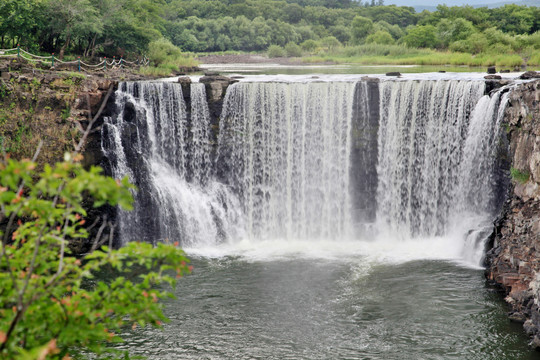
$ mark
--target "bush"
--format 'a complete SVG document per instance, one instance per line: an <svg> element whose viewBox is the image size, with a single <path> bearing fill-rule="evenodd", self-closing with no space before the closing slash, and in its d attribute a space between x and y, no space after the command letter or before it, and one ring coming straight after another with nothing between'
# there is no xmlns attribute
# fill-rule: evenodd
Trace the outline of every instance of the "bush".
<svg viewBox="0 0 540 360"><path fill-rule="evenodd" d="M149 50L148 55L151 60L156 67L164 63L174 61L174 59L181 57L182 53L180 49L174 45L168 40L164 38L160 38L160 39L153 41L149 44Z"/></svg>
<svg viewBox="0 0 540 360"><path fill-rule="evenodd" d="M311 39L305 41L300 45L303 50L309 53L311 53L315 52L318 47L318 45L316 41Z"/></svg>
<svg viewBox="0 0 540 360"><path fill-rule="evenodd" d="M295 44L296 43L288 42L285 47L285 51L288 57L298 57L302 56L302 50L299 45Z"/></svg>
<svg viewBox="0 0 540 360"><path fill-rule="evenodd" d="M394 44L395 42L391 34L386 31L381 31L381 30L369 35L366 39L366 43L371 43L387 45Z"/></svg>
<svg viewBox="0 0 540 360"><path fill-rule="evenodd" d="M329 51L331 51L341 46L341 44L339 40L333 36L328 36L320 40L322 46L326 48Z"/></svg>
<svg viewBox="0 0 540 360"><path fill-rule="evenodd" d="M84 169L80 163L82 156L66 154L65 161L52 166L46 165L41 173L37 174L35 162L28 160L17 161L9 159L0 162L0 218L7 220L7 227L0 230L1 244L0 271L0 359L71 359L70 355L107 354L116 351L107 347L107 343L122 341L114 332L121 330L126 326L144 326L148 324L159 327L165 319L159 299L173 296L168 290L158 290L154 286L161 283L174 285L175 281L168 270L175 271L178 277L189 271L183 251L174 246L133 243L114 251L106 247L81 259L70 256L68 239L85 239L89 235L83 227L85 212L81 203L92 199L95 208L104 204L119 205L126 209L131 209L132 199L127 178L119 182L102 175L99 168ZM113 270L119 276L109 282L93 279L94 274L105 269ZM131 271L136 268L141 269L138 273Z"/></svg>
<svg viewBox="0 0 540 360"><path fill-rule="evenodd" d="M416 26L409 29L407 34L402 39L404 43L410 47L425 48L432 48L436 47L438 42L436 34L436 28L431 25L426 25L422 26Z"/></svg>
<svg viewBox="0 0 540 360"><path fill-rule="evenodd" d="M464 52L475 54L481 53L486 51L489 45L487 38L483 34L479 33L475 33L465 40L456 41L450 44L449 48L451 51Z"/></svg>
<svg viewBox="0 0 540 360"><path fill-rule="evenodd" d="M285 51L281 46L277 45L272 45L267 49L267 53L268 57L273 58L280 57L284 57L286 56L286 52Z"/></svg>

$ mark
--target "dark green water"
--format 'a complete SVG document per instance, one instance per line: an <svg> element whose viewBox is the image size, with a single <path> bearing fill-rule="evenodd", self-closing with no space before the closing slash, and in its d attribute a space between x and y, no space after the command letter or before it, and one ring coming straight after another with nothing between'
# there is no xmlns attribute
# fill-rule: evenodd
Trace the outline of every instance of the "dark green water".
<svg viewBox="0 0 540 360"><path fill-rule="evenodd" d="M181 280L176 292L178 298L167 303L166 314L171 320L162 331L146 328L124 334L126 341L121 347L152 359L465 359L492 360L507 359L521 360L540 359L539 354L527 348L527 339L519 325L510 323L505 314L506 308L500 294L486 287L482 270L463 267L444 261L412 261L400 264L371 262L361 258L343 261L299 258L295 259L251 260L241 257L223 257L218 259L196 258L193 262L195 269L193 274Z"/></svg>

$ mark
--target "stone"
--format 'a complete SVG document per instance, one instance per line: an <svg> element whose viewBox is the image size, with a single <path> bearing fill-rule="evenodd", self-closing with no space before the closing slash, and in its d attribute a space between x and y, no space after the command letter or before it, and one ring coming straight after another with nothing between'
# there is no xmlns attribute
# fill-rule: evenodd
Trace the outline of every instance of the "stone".
<svg viewBox="0 0 540 360"><path fill-rule="evenodd" d="M400 77L401 75L401 73L399 72L388 72L387 71L386 76L391 76Z"/></svg>
<svg viewBox="0 0 540 360"><path fill-rule="evenodd" d="M505 70L501 70L500 73L510 73L510 70L508 69L503 69Z"/></svg>
<svg viewBox="0 0 540 360"><path fill-rule="evenodd" d="M540 351L540 335L536 335L529 344L530 347L538 351Z"/></svg>
<svg viewBox="0 0 540 360"><path fill-rule="evenodd" d="M540 78L540 72L532 71L526 71L518 78L526 80L531 79Z"/></svg>
<svg viewBox="0 0 540 360"><path fill-rule="evenodd" d="M186 76L180 76L177 80L178 83L183 84L191 84L191 82L192 82L190 77Z"/></svg>
<svg viewBox="0 0 540 360"><path fill-rule="evenodd" d="M2 71L0 77L1 79L5 81L9 81L11 77L9 72Z"/></svg>
<svg viewBox="0 0 540 360"><path fill-rule="evenodd" d="M215 71L214 71L207 70L203 71L204 76L219 76L219 73Z"/></svg>
<svg viewBox="0 0 540 360"><path fill-rule="evenodd" d="M368 82L373 82L377 83L381 81L379 80L381 79L372 77L366 76L364 76L360 79L363 81Z"/></svg>
<svg viewBox="0 0 540 360"><path fill-rule="evenodd" d="M498 80L499 80L503 78L499 75L487 75L483 77L485 78L483 79Z"/></svg>
<svg viewBox="0 0 540 360"><path fill-rule="evenodd" d="M182 90L183 95L185 99L188 99L190 97L191 93L190 89L192 81L190 77L186 76L182 76L178 78L177 82L181 84Z"/></svg>
<svg viewBox="0 0 540 360"><path fill-rule="evenodd" d="M231 78L219 75L213 75L211 76L204 76L199 79L199 82L206 85L206 89L208 100L212 102L216 102L222 100L228 86L239 81Z"/></svg>
<svg viewBox="0 0 540 360"><path fill-rule="evenodd" d="M498 71L496 71L496 67L495 66L491 66L487 68L487 73L490 74L494 74Z"/></svg>

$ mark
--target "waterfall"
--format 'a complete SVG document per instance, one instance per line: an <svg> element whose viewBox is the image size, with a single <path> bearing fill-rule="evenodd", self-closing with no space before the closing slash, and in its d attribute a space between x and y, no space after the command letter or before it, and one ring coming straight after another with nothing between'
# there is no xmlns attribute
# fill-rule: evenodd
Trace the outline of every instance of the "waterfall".
<svg viewBox="0 0 540 360"><path fill-rule="evenodd" d="M135 193L135 211L119 213L120 233L122 242L137 240L150 241L182 241L183 245L195 244L214 244L219 240L229 236L230 224L239 222L240 214L236 198L223 184L208 181L210 158L209 117L204 86L197 85L192 88L191 121L189 121L181 86L177 84L160 82L127 82L121 84L116 94L116 115L105 119L102 149L109 159L114 177L128 176L138 189Z"/></svg>
<svg viewBox="0 0 540 360"><path fill-rule="evenodd" d="M263 239L343 239L351 236L351 210L350 181L351 124L355 84L350 82L274 83L246 83L234 84L228 91L222 115L218 162L228 162L226 182L236 189L245 208L247 233L249 237Z"/></svg>
<svg viewBox="0 0 540 360"><path fill-rule="evenodd" d="M183 94L180 84L159 82L123 82L115 94L116 112L106 119L103 128L103 149L115 177L128 176L137 187L134 212L119 212L121 241L140 240L148 241L179 240L184 247L213 246L222 242L274 240L294 241L379 239L388 236L399 239L455 238L476 261L492 220L502 203L500 169L496 160L501 137L500 129L508 94L500 92L485 96L485 82L460 80L383 81L240 82L230 86L225 96L217 135L211 119L204 84L192 83L190 94Z"/></svg>

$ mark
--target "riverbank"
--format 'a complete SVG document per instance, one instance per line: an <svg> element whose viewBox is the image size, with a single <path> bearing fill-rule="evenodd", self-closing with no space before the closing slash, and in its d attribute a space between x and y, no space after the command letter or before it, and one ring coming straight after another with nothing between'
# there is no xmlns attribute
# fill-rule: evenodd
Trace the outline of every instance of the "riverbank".
<svg viewBox="0 0 540 360"><path fill-rule="evenodd" d="M369 65L423 65L446 66L461 66L480 67L495 66L517 71L527 68L534 70L540 66L540 54L534 54L523 55L517 54L503 54L483 53L475 54L416 48L411 48L400 45L365 44L356 46L339 47L310 54L306 53L299 57L270 57L263 53L256 54L250 53L199 54L197 60L204 64L260 64L299 65L346 64Z"/></svg>

